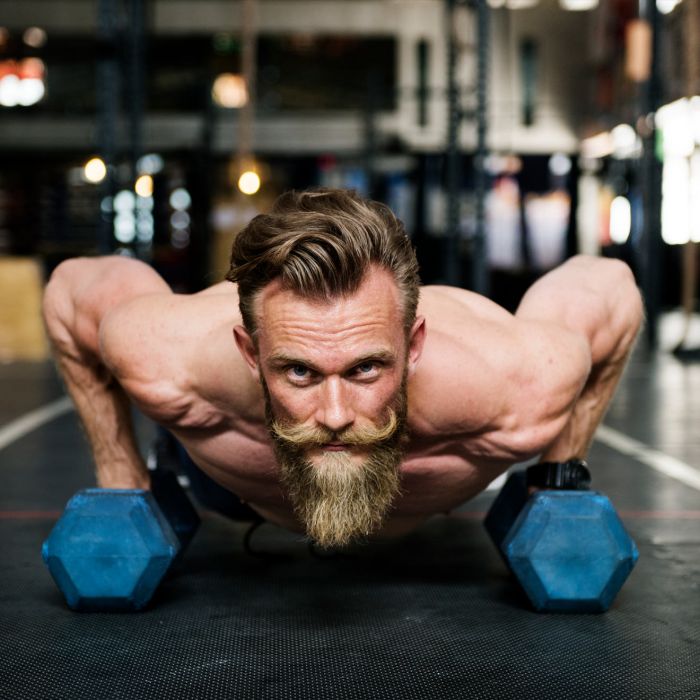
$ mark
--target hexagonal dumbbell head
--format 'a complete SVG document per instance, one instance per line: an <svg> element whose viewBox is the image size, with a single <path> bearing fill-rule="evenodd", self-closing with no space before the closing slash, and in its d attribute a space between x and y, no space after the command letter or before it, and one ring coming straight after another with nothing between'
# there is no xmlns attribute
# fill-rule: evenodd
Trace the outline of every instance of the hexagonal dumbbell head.
<svg viewBox="0 0 700 700"><path fill-rule="evenodd" d="M627 532L608 498L600 493L589 491L541 491L533 495L522 510L502 544L503 552L512 570L537 611L558 612L602 612L607 610L627 578L639 557L636 545Z"/></svg>
<svg viewBox="0 0 700 700"><path fill-rule="evenodd" d="M50 572L70 608L83 611L115 611L140 610L148 603L179 550L178 538L158 507L152 493L142 490L87 489L78 492L70 499L63 514L43 545L42 554Z"/></svg>

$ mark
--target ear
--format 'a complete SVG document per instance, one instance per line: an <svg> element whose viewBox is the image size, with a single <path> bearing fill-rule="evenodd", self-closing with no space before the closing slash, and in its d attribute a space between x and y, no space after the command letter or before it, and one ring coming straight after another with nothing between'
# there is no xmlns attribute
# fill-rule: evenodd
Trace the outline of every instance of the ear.
<svg viewBox="0 0 700 700"><path fill-rule="evenodd" d="M423 351L426 334L426 322L424 317L417 317L410 332L408 344L408 364L407 369L409 375L413 374L417 367Z"/></svg>
<svg viewBox="0 0 700 700"><path fill-rule="evenodd" d="M256 345L253 339L246 329L241 325L234 326L233 333L236 344L245 362L248 366L255 380L259 381L260 377L260 373L258 355Z"/></svg>

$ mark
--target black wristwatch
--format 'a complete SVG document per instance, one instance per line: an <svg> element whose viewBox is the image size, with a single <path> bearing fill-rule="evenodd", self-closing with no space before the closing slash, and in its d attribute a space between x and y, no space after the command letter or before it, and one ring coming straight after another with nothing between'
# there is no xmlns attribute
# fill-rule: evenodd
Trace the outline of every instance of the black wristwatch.
<svg viewBox="0 0 700 700"><path fill-rule="evenodd" d="M527 486L541 489L570 490L589 490L591 483L591 475L586 462L578 459L574 459L564 462L544 462L528 467L526 471Z"/></svg>

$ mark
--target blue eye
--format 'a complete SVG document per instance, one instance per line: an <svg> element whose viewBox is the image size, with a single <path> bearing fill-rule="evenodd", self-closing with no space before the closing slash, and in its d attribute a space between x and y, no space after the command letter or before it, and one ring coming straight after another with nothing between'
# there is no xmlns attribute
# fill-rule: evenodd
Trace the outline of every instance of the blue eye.
<svg viewBox="0 0 700 700"><path fill-rule="evenodd" d="M305 367L300 365L296 365L292 367L292 371L295 376L300 377L306 376L307 372L308 374L308 369Z"/></svg>
<svg viewBox="0 0 700 700"><path fill-rule="evenodd" d="M374 363L369 362L365 362L357 366L357 368L358 372L363 373L367 373L371 372L374 368Z"/></svg>

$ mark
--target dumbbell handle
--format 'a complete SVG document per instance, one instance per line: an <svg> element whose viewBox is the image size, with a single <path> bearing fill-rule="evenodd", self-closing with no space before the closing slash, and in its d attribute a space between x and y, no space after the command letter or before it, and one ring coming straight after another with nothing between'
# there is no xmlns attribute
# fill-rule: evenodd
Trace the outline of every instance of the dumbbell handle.
<svg viewBox="0 0 700 700"><path fill-rule="evenodd" d="M528 467L526 471L527 486L539 489L566 490L589 490L591 483L591 475L585 460L572 459L565 462L544 462Z"/></svg>

